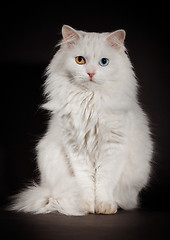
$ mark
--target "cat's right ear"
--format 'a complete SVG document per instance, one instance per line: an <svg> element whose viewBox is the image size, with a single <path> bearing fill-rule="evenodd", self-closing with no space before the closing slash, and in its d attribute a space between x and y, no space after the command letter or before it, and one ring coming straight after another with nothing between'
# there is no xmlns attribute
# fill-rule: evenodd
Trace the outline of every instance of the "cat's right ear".
<svg viewBox="0 0 170 240"><path fill-rule="evenodd" d="M63 38L67 44L69 46L70 46L76 42L80 37L76 30L71 27L67 25L63 25L62 30L62 34Z"/></svg>
<svg viewBox="0 0 170 240"><path fill-rule="evenodd" d="M120 49L121 49L124 43L125 38L126 34L127 33L123 30L122 29L115 31L110 34L106 39L109 43L109 44L119 50Z"/></svg>

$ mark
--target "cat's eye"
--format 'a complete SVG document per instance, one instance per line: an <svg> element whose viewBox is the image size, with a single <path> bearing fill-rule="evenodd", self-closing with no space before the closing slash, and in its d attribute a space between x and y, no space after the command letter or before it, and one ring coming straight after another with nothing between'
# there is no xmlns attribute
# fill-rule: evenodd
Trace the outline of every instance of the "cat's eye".
<svg viewBox="0 0 170 240"><path fill-rule="evenodd" d="M107 58L101 58L99 62L100 65L103 66L107 66L109 63L109 59Z"/></svg>
<svg viewBox="0 0 170 240"><path fill-rule="evenodd" d="M86 63L86 61L84 57L82 56L79 56L75 57L75 60L77 64L81 64L81 65Z"/></svg>

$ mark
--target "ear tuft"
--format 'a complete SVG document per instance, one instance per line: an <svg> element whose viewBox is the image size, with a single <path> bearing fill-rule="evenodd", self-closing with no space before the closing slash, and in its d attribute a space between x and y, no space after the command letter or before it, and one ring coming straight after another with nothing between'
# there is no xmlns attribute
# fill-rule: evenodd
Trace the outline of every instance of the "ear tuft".
<svg viewBox="0 0 170 240"><path fill-rule="evenodd" d="M125 39L126 33L123 29L115 31L109 35L106 39L109 43L110 45L116 47L114 48L120 49L123 45Z"/></svg>
<svg viewBox="0 0 170 240"><path fill-rule="evenodd" d="M71 27L67 25L63 25L62 30L62 34L63 38L66 42L69 46L70 45L76 42L80 37L76 30Z"/></svg>

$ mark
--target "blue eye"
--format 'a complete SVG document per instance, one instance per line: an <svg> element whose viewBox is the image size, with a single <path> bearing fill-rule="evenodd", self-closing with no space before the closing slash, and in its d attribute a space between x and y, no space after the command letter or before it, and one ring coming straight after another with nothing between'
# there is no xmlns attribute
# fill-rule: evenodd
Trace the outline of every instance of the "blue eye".
<svg viewBox="0 0 170 240"><path fill-rule="evenodd" d="M109 59L107 58L101 58L101 60L99 62L100 65L103 66L103 67L108 65L109 63Z"/></svg>

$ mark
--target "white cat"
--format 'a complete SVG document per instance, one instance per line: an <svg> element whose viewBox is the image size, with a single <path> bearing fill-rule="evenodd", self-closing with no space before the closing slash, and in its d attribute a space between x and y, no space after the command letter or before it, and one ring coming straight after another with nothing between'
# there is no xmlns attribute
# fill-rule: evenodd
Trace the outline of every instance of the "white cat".
<svg viewBox="0 0 170 240"><path fill-rule="evenodd" d="M48 130L37 146L37 155L40 174L40 183L29 187L18 195L11 208L20 211L38 213L45 213L55 211L68 215L83 215L88 213L115 214L119 206L124 209L132 209L138 207L138 195L142 188L146 186L149 179L153 146L148 125L147 117L139 105L137 98L137 82L124 45L125 31L121 30L110 33L90 33L78 31L65 24L62 29L63 39L60 44L60 48L52 60L47 70L47 79L45 83L45 93L47 100L43 107L51 112L51 118L49 122Z"/></svg>

